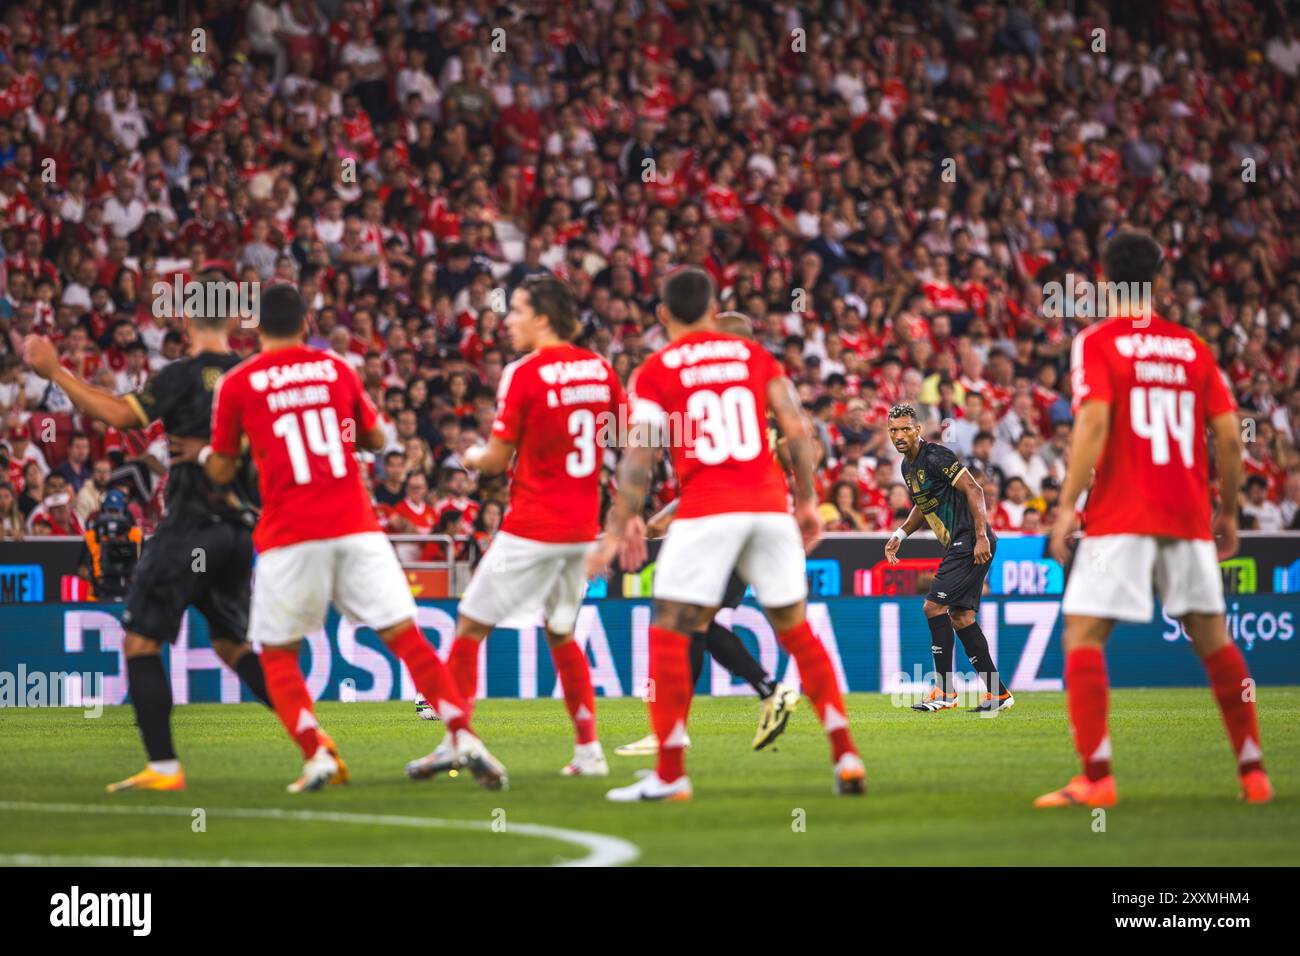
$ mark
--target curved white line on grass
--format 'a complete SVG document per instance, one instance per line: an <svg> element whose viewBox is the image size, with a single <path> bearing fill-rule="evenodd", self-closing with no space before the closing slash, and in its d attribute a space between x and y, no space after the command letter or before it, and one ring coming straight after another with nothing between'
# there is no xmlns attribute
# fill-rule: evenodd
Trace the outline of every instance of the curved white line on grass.
<svg viewBox="0 0 1300 956"><path fill-rule="evenodd" d="M403 827L422 829L455 829L493 832L491 822L449 819L326 811L232 808L216 808L208 811L208 816L250 819L284 820ZM629 863L639 858L639 850L634 844L619 838L585 831L527 823L510 823L504 832L555 840L588 850L585 857L552 865L567 867L603 867ZM185 807L47 803L0 801L0 810L45 813L127 815L192 816L191 809ZM200 860L180 862L175 865L206 865ZM233 861L225 861L230 865L243 865ZM160 861L156 865L168 865Z"/></svg>

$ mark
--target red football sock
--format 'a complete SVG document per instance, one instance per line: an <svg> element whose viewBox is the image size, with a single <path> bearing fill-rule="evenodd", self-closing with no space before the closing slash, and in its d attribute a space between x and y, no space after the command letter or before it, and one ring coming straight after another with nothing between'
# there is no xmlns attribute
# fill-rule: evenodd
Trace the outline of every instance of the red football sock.
<svg viewBox="0 0 1300 956"><path fill-rule="evenodd" d="M652 726L659 741L659 747L656 773L663 782L674 782L684 774L684 748L687 718L691 700L692 688L688 636L651 625L649 632L649 675L651 683L648 707Z"/></svg>
<svg viewBox="0 0 1300 956"><path fill-rule="evenodd" d="M263 647L261 654L262 667L270 700L284 727L300 748L305 759L310 759L316 752L320 744L312 700L300 668L298 645L290 647Z"/></svg>
<svg viewBox="0 0 1300 956"><path fill-rule="evenodd" d="M781 645L796 660L803 689L812 702L830 741L833 762L837 762L844 754L857 752L850 733L841 691L838 685L831 660L823 644L813 633L808 622L804 620L792 629L777 636Z"/></svg>
<svg viewBox="0 0 1300 956"><path fill-rule="evenodd" d="M1207 657L1203 661L1238 763L1239 774L1244 775L1254 770L1263 768L1256 707L1252 694L1247 693L1249 673L1245 660L1238 646L1231 643Z"/></svg>
<svg viewBox="0 0 1300 956"><path fill-rule="evenodd" d="M456 689L467 705L467 714L471 713L478 686L478 664L481 641L467 637L455 637L447 661L447 666L454 680Z"/></svg>
<svg viewBox="0 0 1300 956"><path fill-rule="evenodd" d="M595 699L588 660L584 651L576 640L571 639L551 648L552 658L559 676L567 710L574 725L578 745L596 741L595 722Z"/></svg>
<svg viewBox="0 0 1300 956"><path fill-rule="evenodd" d="M420 694L425 697L442 719L450 731L469 729L469 709L464 698L458 691L449 669L438 656L417 625L413 622L387 645L405 663Z"/></svg>
<svg viewBox="0 0 1300 956"><path fill-rule="evenodd" d="M1076 748L1080 756L1087 778L1094 781L1102 779L1111 773L1111 750L1107 727L1108 703L1108 679L1103 651L1097 647L1080 647L1068 653L1065 660L1064 679L1067 695L1067 708Z"/></svg>

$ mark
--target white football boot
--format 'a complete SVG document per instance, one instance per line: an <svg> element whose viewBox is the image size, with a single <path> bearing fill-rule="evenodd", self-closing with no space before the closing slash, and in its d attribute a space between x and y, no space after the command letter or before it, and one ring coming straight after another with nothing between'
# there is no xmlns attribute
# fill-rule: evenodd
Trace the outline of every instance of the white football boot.
<svg viewBox="0 0 1300 956"><path fill-rule="evenodd" d="M331 781L339 771L339 764L324 745L320 745L313 756L305 762L302 775L285 789L290 793L301 793L319 790Z"/></svg>
<svg viewBox="0 0 1300 956"><path fill-rule="evenodd" d="M508 779L506 768L488 750L481 740L468 730L461 730L454 735L455 756L458 762L457 766L468 770L480 785L489 790L508 790Z"/></svg>
<svg viewBox="0 0 1300 956"><path fill-rule="evenodd" d="M599 740L585 744L576 744L573 759L560 771L563 776L607 776L610 771Z"/></svg>
<svg viewBox="0 0 1300 956"><path fill-rule="evenodd" d="M608 791L606 797L609 801L624 803L647 801L681 802L691 800L693 793L689 779L685 774L671 783L665 783L652 771L646 771L635 783Z"/></svg>
<svg viewBox="0 0 1300 956"><path fill-rule="evenodd" d="M632 743L616 747L615 754L623 757L656 756L658 752L658 739L653 732ZM689 749L691 745L688 735L683 742L684 749Z"/></svg>
<svg viewBox="0 0 1300 956"><path fill-rule="evenodd" d="M426 756L410 761L405 767L405 773L410 779L417 780L429 779L441 773L446 773L452 777L457 776L461 765L452 740L452 734L449 730L437 748Z"/></svg>

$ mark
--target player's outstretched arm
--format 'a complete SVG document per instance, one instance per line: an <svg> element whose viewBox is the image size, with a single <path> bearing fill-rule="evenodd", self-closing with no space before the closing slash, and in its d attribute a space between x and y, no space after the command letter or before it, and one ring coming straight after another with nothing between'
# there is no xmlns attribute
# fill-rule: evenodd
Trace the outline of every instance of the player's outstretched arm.
<svg viewBox="0 0 1300 956"><path fill-rule="evenodd" d="M899 561L897 555L903 540L921 528L925 523L923 514L919 508L914 505L904 522L893 534L887 542L885 548L885 555L890 564L895 564Z"/></svg>
<svg viewBox="0 0 1300 956"><path fill-rule="evenodd" d="M650 487L659 451L649 440L646 425L635 425L633 429L632 438L622 455L617 472L617 493L608 515L605 533L597 545L588 555L586 569L589 578L603 575L615 554L620 554L620 564L626 569L640 567L646 561L645 530L642 513Z"/></svg>
<svg viewBox="0 0 1300 956"><path fill-rule="evenodd" d="M1053 527L1049 543L1049 552L1062 566L1069 560L1066 542L1074 527L1075 515L1074 506L1079 497L1088 486L1094 469L1103 449L1109 433L1110 404L1101 400L1085 400L1077 413L1072 431L1069 463L1058 501L1058 515Z"/></svg>
<svg viewBox="0 0 1300 956"><path fill-rule="evenodd" d="M983 492L968 471L963 469L956 483L957 488L965 495L972 518L976 538L973 557L975 564L983 564L991 559L991 546L988 534L988 525L985 502Z"/></svg>
<svg viewBox="0 0 1300 956"><path fill-rule="evenodd" d="M1210 424L1220 482L1220 508L1214 524L1218 557L1222 561L1236 554L1238 544L1237 532L1238 528L1239 494L1241 488L1243 451L1239 421L1234 410L1212 417Z"/></svg>
<svg viewBox="0 0 1300 956"><path fill-rule="evenodd" d="M789 379L782 376L770 380L767 387L768 407L776 419L779 429L785 438L791 464L792 484L795 500L795 516L801 531L806 552L810 552L820 538L822 529L816 510L816 499L814 477L816 459L813 442L795 390Z"/></svg>
<svg viewBox="0 0 1300 956"><path fill-rule="evenodd" d="M201 455L203 467L210 480L216 485L227 485L234 480L238 472L239 460L237 456L230 456L216 452L206 455Z"/></svg>
<svg viewBox="0 0 1300 956"><path fill-rule="evenodd" d="M59 364L57 350L51 341L43 336L29 335L24 342L24 360L37 374L61 388L77 408L98 420L119 429L128 429L149 425L142 412L124 398L90 384Z"/></svg>
<svg viewBox="0 0 1300 956"><path fill-rule="evenodd" d="M467 450L462 457L462 463L467 469L491 476L505 473L516 451L516 444L492 437L486 445L477 445Z"/></svg>

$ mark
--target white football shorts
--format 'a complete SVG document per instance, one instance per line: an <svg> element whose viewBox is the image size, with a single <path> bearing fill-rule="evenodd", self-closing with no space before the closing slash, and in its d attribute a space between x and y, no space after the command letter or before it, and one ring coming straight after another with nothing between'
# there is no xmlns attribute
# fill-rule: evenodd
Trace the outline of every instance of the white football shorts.
<svg viewBox="0 0 1300 956"><path fill-rule="evenodd" d="M367 532L334 538L306 541L280 547L259 555L256 565L250 615L249 638L268 646L283 646L324 628L328 606L332 602L350 622L380 630L416 617L416 606L406 578L390 542L381 532Z"/></svg>
<svg viewBox="0 0 1300 956"><path fill-rule="evenodd" d="M1214 541L1156 537L1130 534L1085 536L1077 549L1063 599L1063 613L1139 623L1151 622L1154 614L1153 590L1159 593L1164 612L1175 619L1189 613L1222 614L1225 610L1221 575Z"/></svg>
<svg viewBox="0 0 1300 956"><path fill-rule="evenodd" d="M797 604L807 598L806 566L802 538L794 517L788 513L764 512L756 513L727 513L673 520L656 561L653 589L653 598L706 607L720 606L733 568L751 587L761 607L782 608Z"/></svg>
<svg viewBox="0 0 1300 956"><path fill-rule="evenodd" d="M459 612L479 623L494 626L506 622L522 622L542 612L548 631L567 635L573 630L586 589L585 559L595 542L560 543L543 542L499 531L476 569L459 605Z"/></svg>

